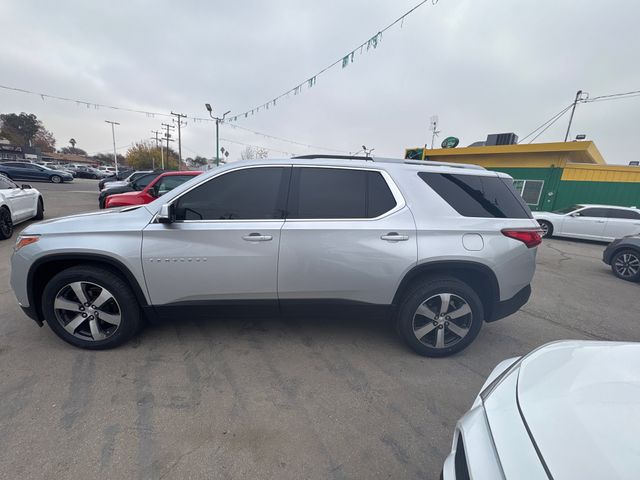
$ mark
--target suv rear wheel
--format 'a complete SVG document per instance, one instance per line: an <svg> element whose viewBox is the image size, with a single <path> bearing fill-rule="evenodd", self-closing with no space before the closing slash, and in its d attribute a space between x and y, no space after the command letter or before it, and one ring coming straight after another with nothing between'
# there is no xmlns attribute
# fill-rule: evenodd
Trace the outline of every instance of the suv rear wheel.
<svg viewBox="0 0 640 480"><path fill-rule="evenodd" d="M482 303L476 292L464 282L452 277L425 278L407 293L400 306L397 321L397 329L403 339L417 354L433 357L443 357L462 351L475 339L482 325L484 318Z"/></svg>
<svg viewBox="0 0 640 480"><path fill-rule="evenodd" d="M42 300L44 316L49 326L60 338L73 345L88 349L108 349L123 344L137 333L142 324L139 305L130 287L121 277L106 269L92 266L76 266L60 272L49 281L44 290Z"/></svg>

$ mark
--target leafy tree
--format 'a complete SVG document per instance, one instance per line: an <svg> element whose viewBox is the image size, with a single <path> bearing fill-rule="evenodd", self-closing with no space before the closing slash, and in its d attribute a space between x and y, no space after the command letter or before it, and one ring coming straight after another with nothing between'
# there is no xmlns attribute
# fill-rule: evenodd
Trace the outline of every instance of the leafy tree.
<svg viewBox="0 0 640 480"><path fill-rule="evenodd" d="M32 145L39 148L44 152L55 152L55 145L56 141L52 133L45 128L41 127L34 137L32 141Z"/></svg>
<svg viewBox="0 0 640 480"><path fill-rule="evenodd" d="M59 150L60 153L69 154L83 155L87 155L86 151L80 148L70 147L64 147Z"/></svg>
<svg viewBox="0 0 640 480"><path fill-rule="evenodd" d="M0 115L0 135L6 138L11 142L18 145L29 145L36 136L40 130L44 130L44 127L34 114L28 114L24 112L18 114L13 113Z"/></svg>
<svg viewBox="0 0 640 480"><path fill-rule="evenodd" d="M155 159L155 168L161 168L161 149L156 147L151 142L143 141L139 141L129 148L126 155L126 163L132 168L139 170L148 169L152 169ZM178 156L176 152L170 148L168 160L167 157L167 151L165 147L164 152L164 161L165 169L169 169L178 170Z"/></svg>

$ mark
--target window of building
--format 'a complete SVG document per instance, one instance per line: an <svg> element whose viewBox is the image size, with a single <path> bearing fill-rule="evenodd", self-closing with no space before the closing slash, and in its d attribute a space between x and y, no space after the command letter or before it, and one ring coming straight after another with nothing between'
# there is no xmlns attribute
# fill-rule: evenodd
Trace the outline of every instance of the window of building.
<svg viewBox="0 0 640 480"><path fill-rule="evenodd" d="M514 180L513 182L514 188L522 197L528 205L538 205L542 192L544 185L544 181L540 180Z"/></svg>

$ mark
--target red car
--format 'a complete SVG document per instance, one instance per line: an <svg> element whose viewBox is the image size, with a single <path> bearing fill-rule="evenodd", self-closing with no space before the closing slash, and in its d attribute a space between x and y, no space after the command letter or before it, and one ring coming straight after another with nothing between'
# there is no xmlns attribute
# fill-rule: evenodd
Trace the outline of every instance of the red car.
<svg viewBox="0 0 640 480"><path fill-rule="evenodd" d="M161 174L145 188L141 191L130 192L108 196L105 202L105 208L120 207L147 204L197 175L204 173L200 171L172 171Z"/></svg>

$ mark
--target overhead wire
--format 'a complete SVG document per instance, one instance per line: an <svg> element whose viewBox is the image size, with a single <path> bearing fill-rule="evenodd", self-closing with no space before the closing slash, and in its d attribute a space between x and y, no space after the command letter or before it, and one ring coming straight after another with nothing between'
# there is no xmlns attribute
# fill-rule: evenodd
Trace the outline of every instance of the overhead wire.
<svg viewBox="0 0 640 480"><path fill-rule="evenodd" d="M136 109L99 103L33 91L26 89L4 85L0 85L0 89L22 93L41 97L42 100L49 99L73 103L79 106L85 106L89 109L97 109L101 108L145 115L150 118L160 117L171 118L170 114L155 111ZM241 129L262 137L308 148L343 153L347 152L342 150L305 143L269 134L226 122L222 122L223 125L227 125L235 129ZM215 122L215 120L210 118L189 115L186 117L193 121L200 122Z"/></svg>
<svg viewBox="0 0 640 480"><path fill-rule="evenodd" d="M229 118L234 121L241 117L248 118L249 114L253 115L261 110L269 110L269 106L276 106L277 101L292 94L296 95L301 92L306 83L309 89L316 84L317 77L340 64L344 67L354 61L354 55L357 50L361 55L365 47L369 50L371 48L375 49L382 38L382 34L397 24L403 22L405 18L426 3L430 1L433 6L437 4L439 0L423 0L372 36L365 41L354 48L348 51L347 55L342 56L313 75L275 97L262 104L249 108L245 111L238 113L232 113Z"/></svg>
<svg viewBox="0 0 640 480"><path fill-rule="evenodd" d="M543 133L548 128L573 106L573 102L559 112L554 115L549 119L521 139L520 139L518 143L522 143L522 142L542 128L545 127ZM538 134L534 139L538 137ZM528 143L530 143L534 140L532 140Z"/></svg>

